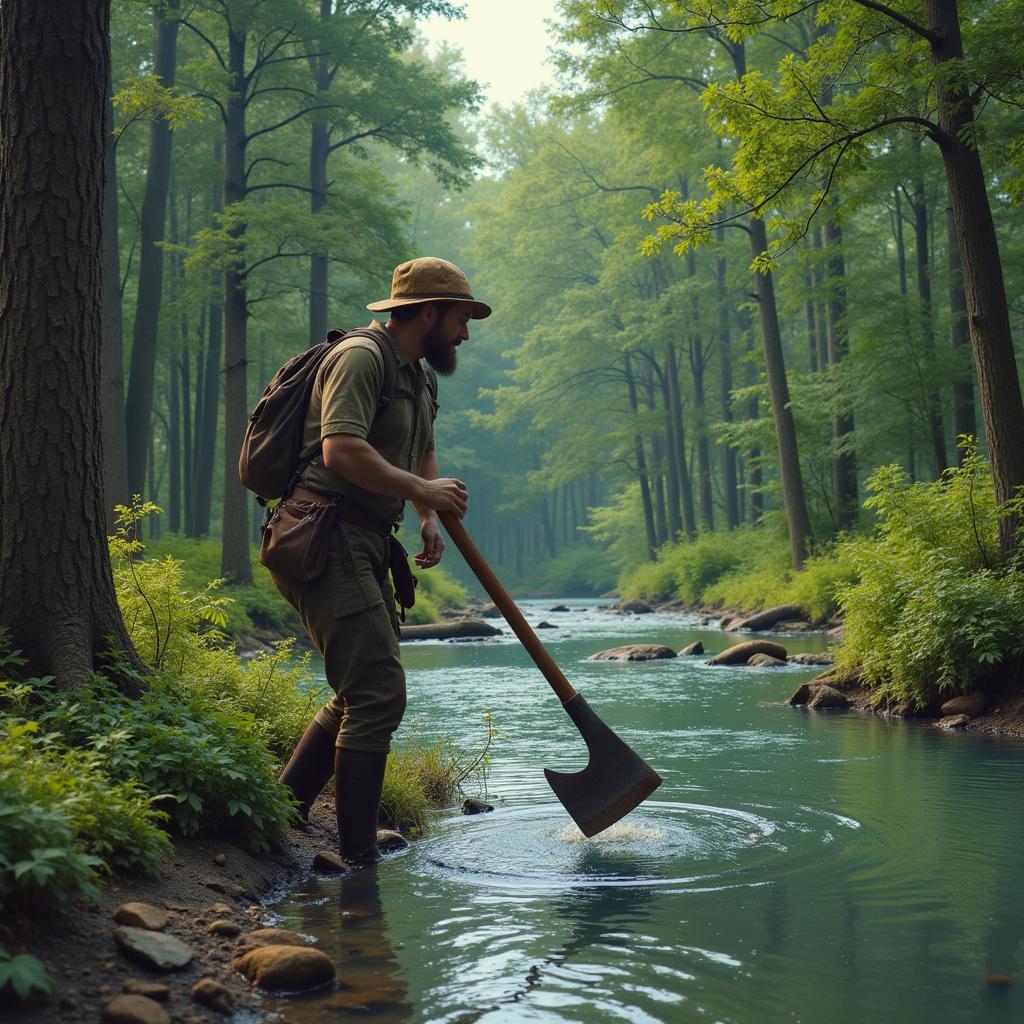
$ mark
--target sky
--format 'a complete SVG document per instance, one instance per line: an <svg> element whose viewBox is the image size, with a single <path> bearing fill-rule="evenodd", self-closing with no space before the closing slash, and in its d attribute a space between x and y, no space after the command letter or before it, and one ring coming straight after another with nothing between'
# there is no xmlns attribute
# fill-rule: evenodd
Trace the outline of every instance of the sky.
<svg viewBox="0 0 1024 1024"><path fill-rule="evenodd" d="M419 23L432 52L445 41L463 51L466 75L485 86L485 108L494 103L507 106L521 99L526 92L541 85L553 85L553 70L546 65L548 36L544 20L555 16L555 0L463 0L462 6L468 16L462 21L449 21L436 17Z"/></svg>

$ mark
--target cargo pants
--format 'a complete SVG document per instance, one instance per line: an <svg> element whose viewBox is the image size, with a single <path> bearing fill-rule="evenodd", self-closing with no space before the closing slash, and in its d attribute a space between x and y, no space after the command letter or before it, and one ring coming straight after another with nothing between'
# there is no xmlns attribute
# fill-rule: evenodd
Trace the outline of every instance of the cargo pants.
<svg viewBox="0 0 1024 1024"><path fill-rule="evenodd" d="M309 636L324 659L327 680L335 694L314 717L324 729L337 733L337 747L374 752L388 752L391 736L402 720L406 705L406 683L399 653L399 627L391 585L388 579L388 540L377 533L340 521L333 529L325 572L315 580L304 584L271 573L276 588L296 609Z"/></svg>

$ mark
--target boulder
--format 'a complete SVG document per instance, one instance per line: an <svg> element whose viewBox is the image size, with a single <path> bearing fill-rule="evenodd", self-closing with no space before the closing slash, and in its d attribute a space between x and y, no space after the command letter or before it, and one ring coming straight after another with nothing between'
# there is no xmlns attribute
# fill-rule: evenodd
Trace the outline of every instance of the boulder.
<svg viewBox="0 0 1024 1024"><path fill-rule="evenodd" d="M480 800L473 798L468 798L463 801L462 809L463 815L473 815L491 812L495 809L493 806Z"/></svg>
<svg viewBox="0 0 1024 1024"><path fill-rule="evenodd" d="M650 614L654 612L653 607L645 602L637 600L632 600L620 604L618 610L625 613L634 614Z"/></svg>
<svg viewBox="0 0 1024 1024"><path fill-rule="evenodd" d="M969 726L971 719L967 714L957 714L944 717L937 722L937 727L949 730L962 729Z"/></svg>
<svg viewBox="0 0 1024 1024"><path fill-rule="evenodd" d="M320 987L333 981L336 975L335 966L329 957L322 951L308 946L266 945L252 950L234 960L234 967L255 985L265 990L300 992Z"/></svg>
<svg viewBox="0 0 1024 1024"><path fill-rule="evenodd" d="M648 644L632 644L601 651L591 656L590 660L613 661L640 661L670 659L677 656L673 648L664 645Z"/></svg>
<svg viewBox="0 0 1024 1024"><path fill-rule="evenodd" d="M399 851L405 849L409 846L408 840L397 831L386 829L378 829L376 838L377 846L382 854L387 854Z"/></svg>
<svg viewBox="0 0 1024 1024"><path fill-rule="evenodd" d="M769 632L783 633L804 632L813 629L812 625L809 621L802 619L787 619L778 622L769 628Z"/></svg>
<svg viewBox="0 0 1024 1024"><path fill-rule="evenodd" d="M831 654L823 653L808 653L807 652L790 655L787 659L789 663L794 664L816 666L826 666L834 664L834 658Z"/></svg>
<svg viewBox="0 0 1024 1024"><path fill-rule="evenodd" d="M798 687L794 693L789 699L788 703L793 706L802 706L806 705L812 696L813 690L809 684L805 683Z"/></svg>
<svg viewBox="0 0 1024 1024"><path fill-rule="evenodd" d="M345 873L348 869L348 865L344 859L336 852L327 850L316 852L312 864L313 870L322 873Z"/></svg>
<svg viewBox="0 0 1024 1024"><path fill-rule="evenodd" d="M802 610L797 606L792 604L778 606L747 616L735 619L728 626L728 631L758 631L767 629L784 620L803 620Z"/></svg>
<svg viewBox="0 0 1024 1024"><path fill-rule="evenodd" d="M984 713L988 705L988 698L978 690L970 693L954 697L941 704L941 713L945 716L953 716L964 715L972 717L976 717Z"/></svg>
<svg viewBox="0 0 1024 1024"><path fill-rule="evenodd" d="M167 972L179 970L186 966L193 958L193 951L184 943L170 935L134 927L121 926L114 930L115 941L129 955L139 961L159 971Z"/></svg>
<svg viewBox="0 0 1024 1024"><path fill-rule="evenodd" d="M753 655L762 653L781 660L785 660L787 656L785 648L778 644L767 640L754 640L735 645L708 660L708 665L745 665Z"/></svg>
<svg viewBox="0 0 1024 1024"><path fill-rule="evenodd" d="M241 926L234 922L224 919L219 919L212 922L207 928L207 932L210 934L231 938L237 937L241 931Z"/></svg>
<svg viewBox="0 0 1024 1024"><path fill-rule="evenodd" d="M537 623L534 629L539 630L553 629L558 628L546 620Z"/></svg>
<svg viewBox="0 0 1024 1024"><path fill-rule="evenodd" d="M862 671L858 666L852 669L835 666L815 677L810 681L812 686L821 685L826 685L841 691L851 691L861 687Z"/></svg>
<svg viewBox="0 0 1024 1024"><path fill-rule="evenodd" d="M809 708L818 710L845 709L849 707L849 702L845 694L827 685L815 686L807 704Z"/></svg>
<svg viewBox="0 0 1024 1024"><path fill-rule="evenodd" d="M570 611L569 607L562 604L557 605L553 606L549 609L549 612L565 613Z"/></svg>
<svg viewBox="0 0 1024 1024"><path fill-rule="evenodd" d="M486 619L499 618L503 617L501 612L495 604L491 603L483 606L479 611L479 616Z"/></svg>
<svg viewBox="0 0 1024 1024"><path fill-rule="evenodd" d="M112 916L114 921L121 925L148 930L159 931L166 927L168 920L167 913L151 905L141 902L127 902L117 907Z"/></svg>
<svg viewBox="0 0 1024 1024"><path fill-rule="evenodd" d="M400 631L402 641L435 639L440 640L486 637L502 634L502 630L478 619L465 619L438 623L419 625L402 625Z"/></svg>
<svg viewBox="0 0 1024 1024"><path fill-rule="evenodd" d="M692 656L703 655L705 651L703 643L700 641L696 641L683 648L679 653L680 656Z"/></svg>
<svg viewBox="0 0 1024 1024"><path fill-rule="evenodd" d="M103 1024L170 1024L171 1018L159 1003L145 996L136 994L124 994L116 997L104 1006L100 1019Z"/></svg>
<svg viewBox="0 0 1024 1024"><path fill-rule="evenodd" d="M233 1012L233 998L229 990L222 984L212 978L206 977L196 982L190 993L190 1000L220 1013L230 1016Z"/></svg>
<svg viewBox="0 0 1024 1024"><path fill-rule="evenodd" d="M751 667L765 668L780 667L786 667L787 661L777 658L765 653L757 653L748 659L747 665Z"/></svg>
<svg viewBox="0 0 1024 1024"><path fill-rule="evenodd" d="M245 934L239 940L239 944L254 948L275 945L301 946L309 945L308 940L303 935L287 930L275 928L261 928Z"/></svg>
<svg viewBox="0 0 1024 1024"><path fill-rule="evenodd" d="M170 987L166 984L135 979L124 981L123 990L126 994L140 995L161 1002L166 1001L170 995Z"/></svg>

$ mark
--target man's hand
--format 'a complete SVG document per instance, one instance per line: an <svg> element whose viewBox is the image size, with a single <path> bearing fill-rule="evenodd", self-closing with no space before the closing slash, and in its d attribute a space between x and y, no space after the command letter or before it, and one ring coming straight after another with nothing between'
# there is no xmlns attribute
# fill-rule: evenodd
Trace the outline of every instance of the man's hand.
<svg viewBox="0 0 1024 1024"><path fill-rule="evenodd" d="M461 520L466 513L468 498L467 487L462 481L454 478L438 478L421 480L420 492L414 501L417 505L433 511L446 511L454 513Z"/></svg>
<svg viewBox="0 0 1024 1024"><path fill-rule="evenodd" d="M414 556L414 560L418 568L427 569L437 565L441 559L445 546L444 540L436 518L431 517L423 522L420 532L423 543L423 550Z"/></svg>

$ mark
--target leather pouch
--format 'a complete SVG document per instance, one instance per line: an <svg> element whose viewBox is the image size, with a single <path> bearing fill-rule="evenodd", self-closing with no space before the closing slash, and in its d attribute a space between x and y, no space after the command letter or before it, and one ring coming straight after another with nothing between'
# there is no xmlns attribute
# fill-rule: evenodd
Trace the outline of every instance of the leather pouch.
<svg viewBox="0 0 1024 1024"><path fill-rule="evenodd" d="M260 559L263 565L279 576L298 582L312 582L321 576L326 567L332 530L336 527L336 501L326 498L321 501L289 496L272 509L262 528Z"/></svg>
<svg viewBox="0 0 1024 1024"><path fill-rule="evenodd" d="M409 568L407 552L397 539L392 535L388 537L389 551L389 564L396 601L400 609L400 615L401 621L405 622L405 610L413 607L415 603L417 580Z"/></svg>

